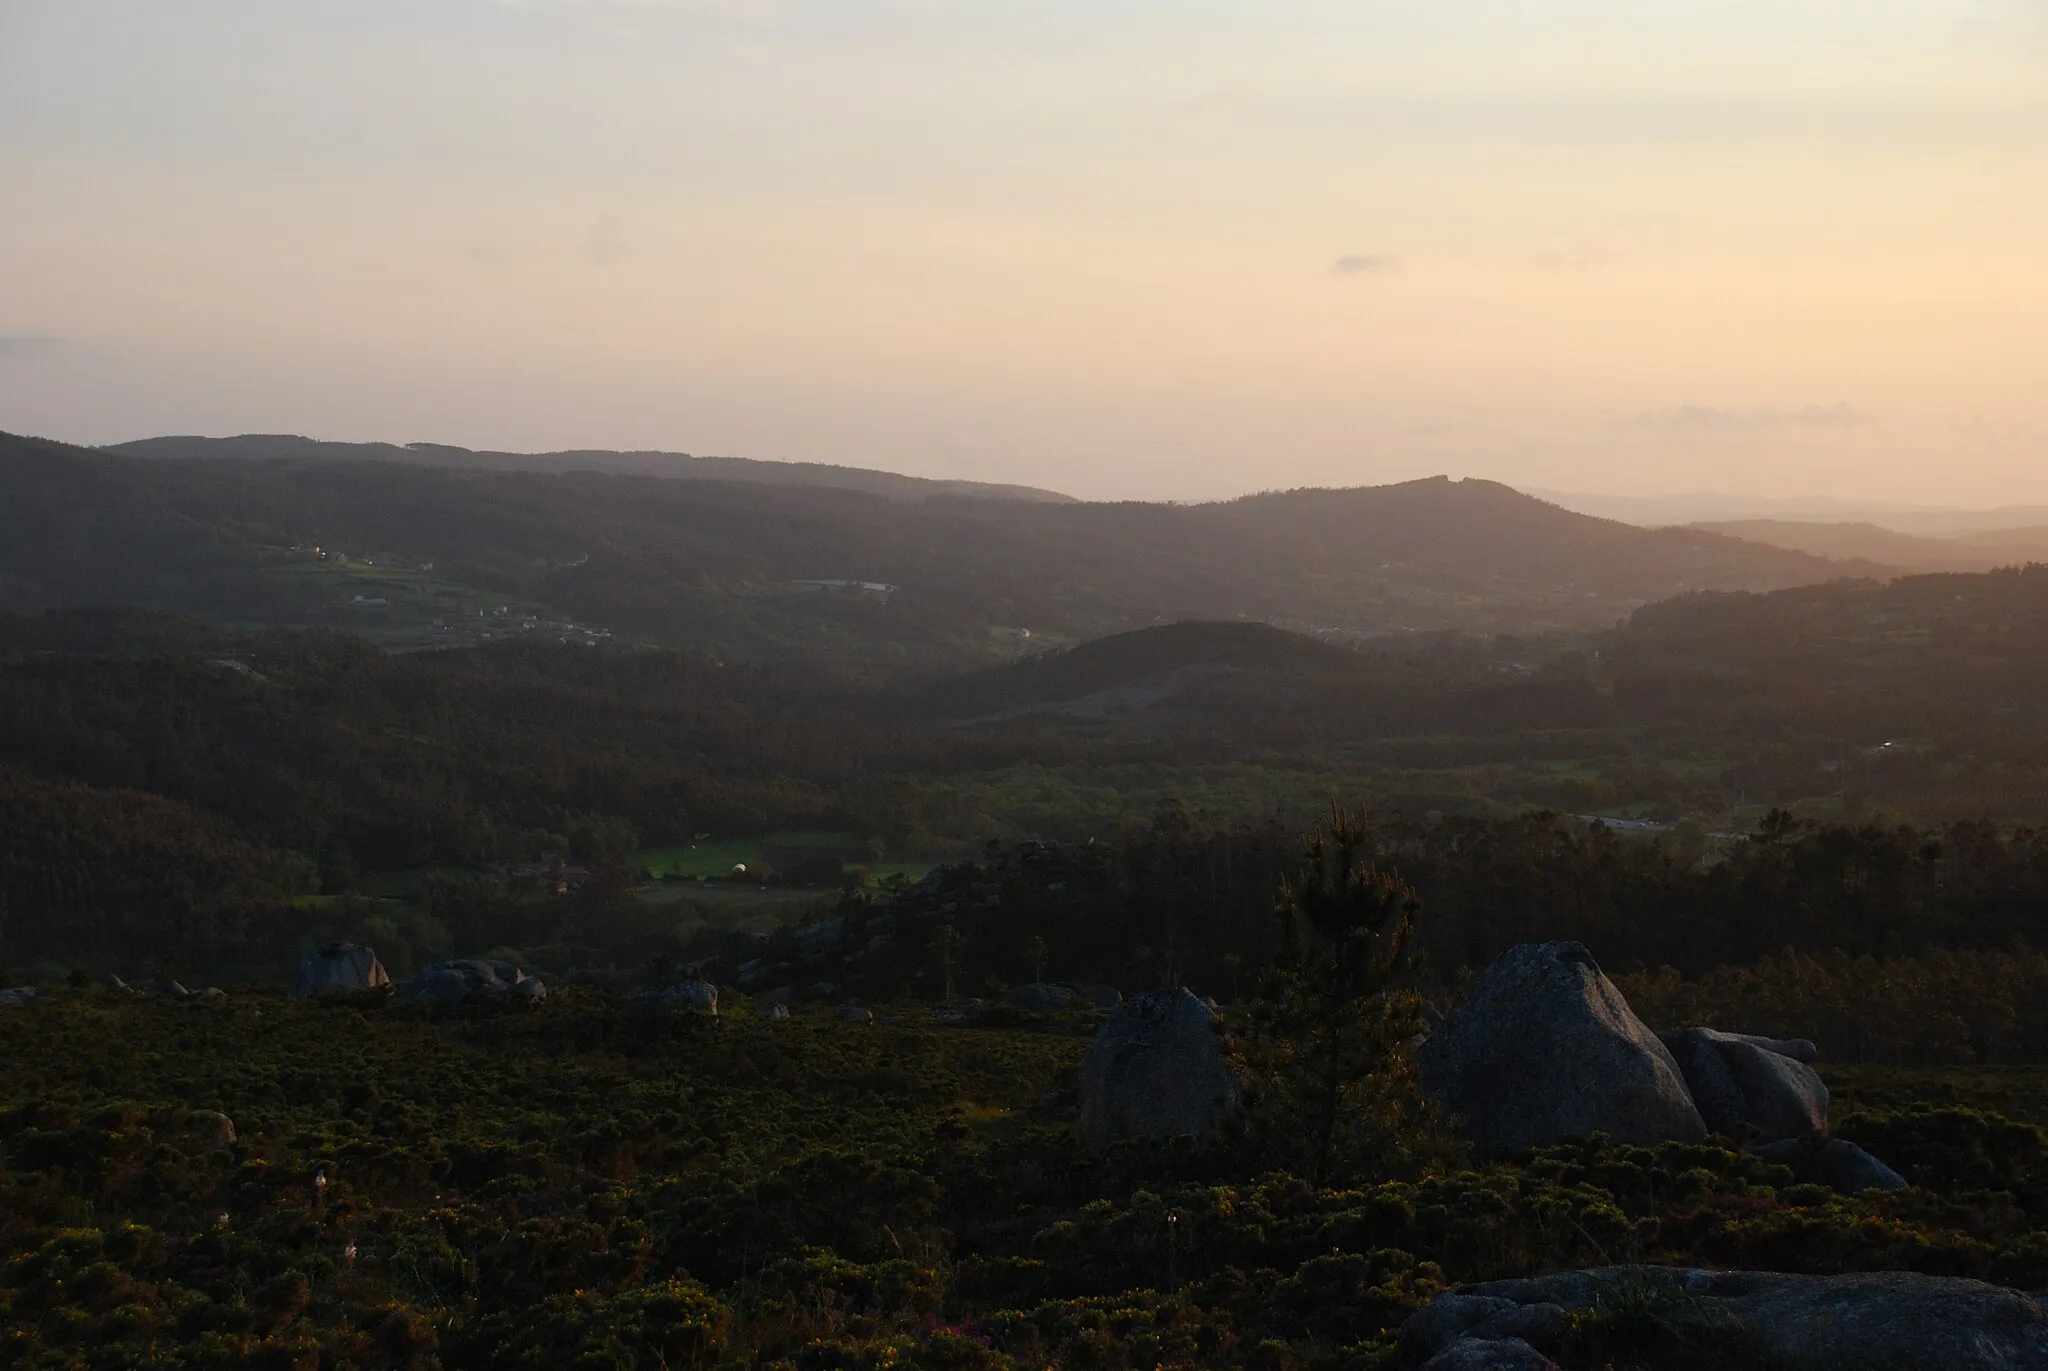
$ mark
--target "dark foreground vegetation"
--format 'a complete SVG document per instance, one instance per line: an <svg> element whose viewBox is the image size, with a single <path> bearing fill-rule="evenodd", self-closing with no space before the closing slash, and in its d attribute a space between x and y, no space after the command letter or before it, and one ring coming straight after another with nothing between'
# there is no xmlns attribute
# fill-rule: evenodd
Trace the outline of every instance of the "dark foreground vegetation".
<svg viewBox="0 0 2048 1371"><path fill-rule="evenodd" d="M1076 1150L1069 1088L1092 1021L1058 1016L979 1028L944 1027L907 1006L857 1026L817 1010L776 1022L743 1010L654 1028L631 1021L612 998L571 990L521 1014L407 1014L240 989L221 1002L68 993L0 1020L0 1364L27 1367L792 1367L820 1371L891 1368L1395 1366L1398 1324L1445 1284L1560 1267L1660 1261L1814 1272L1905 1268L2033 1287L2048 1283L2048 1088L2028 1070L1932 1079L1867 1070L1837 1075L1839 1133L1881 1149L1918 1188L1845 1199L1717 1143L1640 1148L1574 1144L1478 1168L1441 1151L1317 1185L1232 1140ZM1732 1364L1634 1357L1593 1320L1575 1367Z"/></svg>

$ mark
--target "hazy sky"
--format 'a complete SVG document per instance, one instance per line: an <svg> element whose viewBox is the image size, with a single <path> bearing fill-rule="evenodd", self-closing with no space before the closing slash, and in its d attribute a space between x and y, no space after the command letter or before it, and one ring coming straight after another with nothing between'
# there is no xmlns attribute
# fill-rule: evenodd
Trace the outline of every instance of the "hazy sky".
<svg viewBox="0 0 2048 1371"><path fill-rule="evenodd" d="M0 427L93 443L167 432L274 431L513 448L656 447L1035 482L1086 495L1196 498L1285 485L1370 483L1444 471L1558 488L1648 493L1703 488L1964 503L2048 499L2048 3L2025 0L695 0L0 0Z"/></svg>

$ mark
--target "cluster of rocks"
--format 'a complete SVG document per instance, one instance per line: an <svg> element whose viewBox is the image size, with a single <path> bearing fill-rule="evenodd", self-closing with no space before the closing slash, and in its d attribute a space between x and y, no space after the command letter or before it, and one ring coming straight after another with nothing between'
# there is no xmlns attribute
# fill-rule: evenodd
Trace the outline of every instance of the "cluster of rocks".
<svg viewBox="0 0 2048 1371"><path fill-rule="evenodd" d="M394 1001L452 1004L473 1001L540 1002L546 998L546 983L509 962L489 959L450 959L427 964L393 994ZM372 948L337 940L310 949L299 961L289 993L300 999L391 989L393 982Z"/></svg>
<svg viewBox="0 0 2048 1371"><path fill-rule="evenodd" d="M452 1004L475 1000L518 1000L538 1003L546 998L546 986L541 980L527 975L511 962L484 959L453 959L428 964L396 992L397 1001L427 1001Z"/></svg>
<svg viewBox="0 0 2048 1371"><path fill-rule="evenodd" d="M1487 1152L1512 1153L1601 1132L1624 1144L1702 1139L1711 1133L1763 1143L1758 1152L1837 1188L1906 1188L1905 1180L1847 1141L1826 1139L1829 1091L1813 1068L1814 1044L1693 1027L1661 1038L1642 1023L1582 944L1553 942L1513 947L1485 970L1420 1047L1420 1063L1426 1089L1456 1117L1469 1140Z"/></svg>
<svg viewBox="0 0 2048 1371"><path fill-rule="evenodd" d="M1441 1296L1409 1318L1402 1330L1404 1360L1424 1371L1550 1371L1572 1324L1617 1309L1652 1310L1670 1339L1789 1371L1832 1371L1844 1367L1956 1371L2048 1371L2048 1312L2037 1297L1971 1280L1900 1271L1826 1276L1659 1267L1636 1267L1556 1272L1532 1278L1468 1286Z"/></svg>
<svg viewBox="0 0 2048 1371"><path fill-rule="evenodd" d="M1555 942L1516 946L1493 963L1419 1042L1424 1085L1481 1151L1505 1155L1600 1133L1627 1144L1704 1140L1710 1133L1749 1142L1757 1154L1792 1169L1796 1176L1847 1191L1906 1188L1906 1180L1849 1141L1827 1138L1829 1092L1812 1065L1814 1044L1695 1027L1661 1038L1640 1021L1583 945ZM1240 1090L1219 1034L1214 1006L1183 988L1142 994L1111 1013L1097 1034L1080 1071L1081 1137L1096 1146L1131 1137L1205 1133L1222 1125ZM1055 1003L1044 987L1019 987L1026 1008Z"/></svg>
<svg viewBox="0 0 2048 1371"><path fill-rule="evenodd" d="M217 986L207 986L194 990L173 978L160 978L143 987L132 985L117 974L109 974L106 979L107 990L118 995L133 995L152 994L173 998L189 998L207 1000L226 999L226 992ZM35 985L0 989L0 1006L35 1004L45 998Z"/></svg>

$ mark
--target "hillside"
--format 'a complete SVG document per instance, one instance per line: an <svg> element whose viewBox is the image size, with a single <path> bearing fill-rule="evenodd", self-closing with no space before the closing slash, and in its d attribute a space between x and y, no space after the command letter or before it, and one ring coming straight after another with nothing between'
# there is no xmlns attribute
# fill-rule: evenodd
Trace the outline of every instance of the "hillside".
<svg viewBox="0 0 2048 1371"><path fill-rule="evenodd" d="M1606 654L1619 714L1666 737L1668 747L1692 749L1711 737L1731 786L1754 793L1877 797L1921 811L2048 818L2048 575L2048 566L1975 574L1939 574L1899 579L1887 585L1846 583L1797 588L1764 595L1706 593L1647 607L1610 639Z"/></svg>
<svg viewBox="0 0 2048 1371"><path fill-rule="evenodd" d="M1592 728L1608 722L1609 709L1583 674L1532 679L1502 669L1487 655L1454 666L1382 650L1381 643L1341 646L1262 624L1183 622L1116 635L938 684L919 696L919 708L952 719L958 727L1024 732L1042 746L1059 733L1127 737L1200 736L1217 745L1300 748L1419 734L1492 735L1512 730Z"/></svg>
<svg viewBox="0 0 2048 1371"><path fill-rule="evenodd" d="M807 662L821 672L886 677L992 664L1050 644L1180 619L1257 619L1337 637L1448 629L1486 634L1595 629L1654 599L1698 589L1770 589L1877 570L1693 530L1646 530L1572 514L1489 482L1436 479L1352 490L1300 490L1209 505L1045 503L936 495L909 504L864 491L706 479L684 481L592 471L514 472L369 461L144 459L24 438L0 438L0 609L132 603L239 623L336 626L409 648L535 631L579 640L604 632L696 645L727 656Z"/></svg>
<svg viewBox="0 0 2048 1371"><path fill-rule="evenodd" d="M861 491L901 502L944 496L1072 504L1073 496L1027 486L959 480L918 478L884 471L804 462L786 462L653 451L575 450L540 453L513 453L429 443L393 444L322 441L295 435L240 435L232 437L165 436L110 445L101 450L132 456L172 460L249 460L378 461L435 467L554 473L586 471L680 479L733 481L780 486L800 486Z"/></svg>
<svg viewBox="0 0 2048 1371"><path fill-rule="evenodd" d="M1301 703L1306 696L1358 689L1372 676L1372 660L1353 650L1256 622L1181 622L1102 638L939 684L924 694L927 704L967 725L984 725L1037 716L1078 721L1113 721L1124 726L1157 726L1218 712Z"/></svg>

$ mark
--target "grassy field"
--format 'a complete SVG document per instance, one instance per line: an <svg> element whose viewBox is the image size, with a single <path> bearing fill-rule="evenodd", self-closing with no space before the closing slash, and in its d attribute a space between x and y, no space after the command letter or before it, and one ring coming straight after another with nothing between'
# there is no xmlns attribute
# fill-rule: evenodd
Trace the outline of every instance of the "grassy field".
<svg viewBox="0 0 2048 1371"><path fill-rule="evenodd" d="M324 560L307 557L264 569L259 579L261 591L292 611L289 619L344 629L394 651L468 645L521 633L520 615L550 618L552 613L532 600L477 588L413 566Z"/></svg>
<svg viewBox="0 0 2048 1371"><path fill-rule="evenodd" d="M766 853L777 848L813 849L854 853L861 849L861 836L850 832L816 831L783 831L752 838L704 838L685 846L647 849L635 852L630 859L634 867L645 870L657 881L669 878L711 881L730 877L739 865L758 872ZM900 861L861 862L875 882L897 873L915 881L932 868L932 862Z"/></svg>

